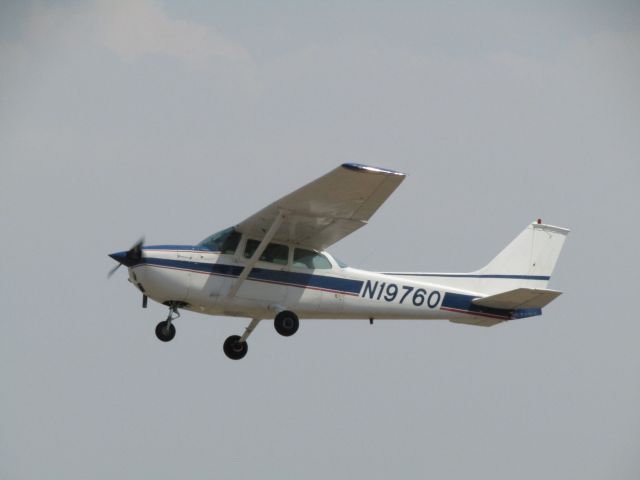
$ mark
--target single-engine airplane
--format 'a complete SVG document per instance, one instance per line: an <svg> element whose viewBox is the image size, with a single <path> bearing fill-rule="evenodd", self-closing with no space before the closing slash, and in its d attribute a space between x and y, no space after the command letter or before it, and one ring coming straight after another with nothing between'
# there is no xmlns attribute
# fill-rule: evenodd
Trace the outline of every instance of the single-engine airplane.
<svg viewBox="0 0 640 480"><path fill-rule="evenodd" d="M443 319L462 324L491 326L505 321L540 315L543 308L562 293L546 288L569 230L544 224L539 220L529 225L484 268L470 273L378 273L349 267L330 255L325 249L364 225L405 178L405 173L358 164L346 163L278 200L236 225L209 236L196 245L170 245L144 246L142 240L128 250L110 254L118 263L110 275L121 265L128 266L129 280L142 292L144 308L150 298L168 307L168 317L157 325L155 332L158 340L170 342L176 334L174 323L181 309L213 315L244 317L251 319L243 334L229 336L223 344L224 353L233 360L242 359L248 352L247 339L261 320L273 318L275 329L280 335L291 336L299 329L299 319L333 318L339 319L417 319Z"/></svg>

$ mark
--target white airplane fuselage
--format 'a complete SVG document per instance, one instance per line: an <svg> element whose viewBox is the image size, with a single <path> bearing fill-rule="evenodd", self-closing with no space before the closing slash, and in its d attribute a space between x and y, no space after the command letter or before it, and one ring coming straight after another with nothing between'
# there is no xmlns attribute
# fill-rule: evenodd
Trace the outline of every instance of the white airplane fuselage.
<svg viewBox="0 0 640 480"><path fill-rule="evenodd" d="M504 320L539 315L541 309L499 310L474 305L471 300L483 296L476 292L444 285L442 281L455 281L466 275L441 274L393 275L340 266L331 255L321 252L330 260L331 268L313 269L292 266L291 258L286 266L260 261L254 267L235 295L228 295L247 261L236 254L223 254L195 246L150 246L144 248L142 262L129 268L129 280L148 297L162 304L179 304L181 308L206 314L260 319L273 318L279 311L292 310L302 319L442 319L468 322L491 319ZM437 280L438 284L423 280L427 278Z"/></svg>
<svg viewBox="0 0 640 480"><path fill-rule="evenodd" d="M507 320L540 315L543 308L562 293L546 288L569 230L545 224L539 219L528 226L481 269L470 273L379 273L347 267L323 250L366 225L372 216L403 181L407 175L394 170L353 163L345 163L264 207L241 222L208 236L196 245L173 245L145 246L142 238L128 250L109 254L118 263L109 273L110 277L122 264L129 268L129 279L143 294L143 308L149 298L169 307L168 317L156 325L155 336L162 342L170 342L176 335L175 320L183 309L206 314L250 318L250 322L241 335L231 335L224 341L223 350L228 359L239 360L248 353L247 339L262 319L272 319L277 334L288 337L297 333L300 319L444 319L452 322L480 326L492 326Z"/></svg>

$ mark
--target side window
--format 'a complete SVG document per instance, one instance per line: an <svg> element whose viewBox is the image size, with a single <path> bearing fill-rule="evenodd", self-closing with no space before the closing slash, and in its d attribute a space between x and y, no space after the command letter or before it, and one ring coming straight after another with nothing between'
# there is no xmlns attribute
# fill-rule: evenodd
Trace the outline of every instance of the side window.
<svg viewBox="0 0 640 480"><path fill-rule="evenodd" d="M244 258L248 258L247 259L251 258L253 254L257 248L259 242L255 240L247 239L244 252Z"/></svg>
<svg viewBox="0 0 640 480"><path fill-rule="evenodd" d="M224 254L234 254L238 246L241 237L240 233L234 230L227 237L222 243L220 250Z"/></svg>
<svg viewBox="0 0 640 480"><path fill-rule="evenodd" d="M281 265L287 265L289 250L288 246L271 243L267 245L259 260ZM245 259L251 258L256 250L260 242L256 240L249 239L246 243L244 254Z"/></svg>
<svg viewBox="0 0 640 480"><path fill-rule="evenodd" d="M297 267L313 269L331 269L331 264L325 256L319 253L310 250L295 248L294 254L293 267Z"/></svg>

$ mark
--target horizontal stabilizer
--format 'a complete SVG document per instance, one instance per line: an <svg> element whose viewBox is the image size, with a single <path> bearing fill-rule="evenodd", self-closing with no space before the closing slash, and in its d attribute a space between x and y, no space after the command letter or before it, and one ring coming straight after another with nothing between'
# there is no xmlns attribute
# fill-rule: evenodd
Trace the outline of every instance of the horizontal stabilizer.
<svg viewBox="0 0 640 480"><path fill-rule="evenodd" d="M473 317L472 319L450 319L449 321L453 323L463 324L468 325L489 327L498 324L504 320L497 319L477 317Z"/></svg>
<svg viewBox="0 0 640 480"><path fill-rule="evenodd" d="M563 292L545 289L518 288L509 291L481 298L473 299L473 304L485 307L508 310L518 309L543 308Z"/></svg>

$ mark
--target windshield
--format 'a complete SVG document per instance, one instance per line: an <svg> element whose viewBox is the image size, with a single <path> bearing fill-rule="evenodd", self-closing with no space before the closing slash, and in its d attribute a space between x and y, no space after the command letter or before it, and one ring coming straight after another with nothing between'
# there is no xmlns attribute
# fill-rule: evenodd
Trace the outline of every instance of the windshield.
<svg viewBox="0 0 640 480"><path fill-rule="evenodd" d="M348 265L340 259L333 257L336 262L339 266L339 267L344 268L348 268Z"/></svg>
<svg viewBox="0 0 640 480"><path fill-rule="evenodd" d="M237 247L241 236L241 234L231 227L214 234L201 241L197 246L225 254L234 254Z"/></svg>

